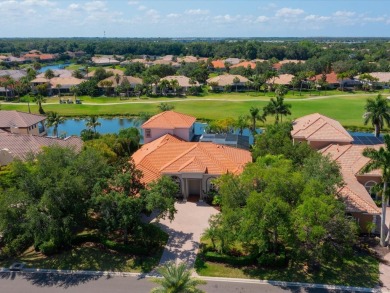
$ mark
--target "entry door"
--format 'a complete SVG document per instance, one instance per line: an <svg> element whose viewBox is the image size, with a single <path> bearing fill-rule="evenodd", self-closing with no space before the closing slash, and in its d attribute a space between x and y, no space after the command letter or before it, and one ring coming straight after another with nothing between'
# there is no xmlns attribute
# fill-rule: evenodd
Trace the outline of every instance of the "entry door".
<svg viewBox="0 0 390 293"><path fill-rule="evenodd" d="M201 179L191 179L189 180L188 181L188 186L189 196L200 196L201 184Z"/></svg>

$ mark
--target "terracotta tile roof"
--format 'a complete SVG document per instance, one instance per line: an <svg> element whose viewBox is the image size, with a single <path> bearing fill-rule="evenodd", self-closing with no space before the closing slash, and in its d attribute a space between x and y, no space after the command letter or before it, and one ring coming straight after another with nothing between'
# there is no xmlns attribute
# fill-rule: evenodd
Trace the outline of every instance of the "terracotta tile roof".
<svg viewBox="0 0 390 293"><path fill-rule="evenodd" d="M252 161L251 155L249 151L234 148L205 142L186 142L168 134L150 143L146 144L132 156L137 168L143 172L144 175L143 182L148 183L158 178L163 174L186 173L195 173L221 175L230 172L236 174L240 174L247 163Z"/></svg>
<svg viewBox="0 0 390 293"><path fill-rule="evenodd" d="M80 151L84 142L78 137L72 136L65 139L28 135L14 134L2 131L0 131L0 150L6 149L10 152L13 157L21 159L25 159L29 153L37 153L41 151L42 147L47 146L57 145L63 147L73 147L76 151Z"/></svg>
<svg viewBox="0 0 390 293"><path fill-rule="evenodd" d="M54 69L56 70L52 70L54 74L55 77L72 77L73 72L74 72L73 70L61 69ZM45 72L42 72L36 76L37 78L40 77L44 78L45 76Z"/></svg>
<svg viewBox="0 0 390 293"><path fill-rule="evenodd" d="M251 69L255 69L256 68L256 64L257 63L248 61L245 61L241 62L230 67L232 68L243 67L247 68L249 65Z"/></svg>
<svg viewBox="0 0 390 293"><path fill-rule="evenodd" d="M162 80L169 80L167 81L177 80L180 86L183 87L191 87L192 85L190 83L190 78L189 78L185 76L167 76L161 79ZM199 82L196 81L196 85L195 83L194 86L199 86Z"/></svg>
<svg viewBox="0 0 390 293"><path fill-rule="evenodd" d="M9 111L4 110L0 111L0 128L19 127L23 127L23 128L31 126L45 120L46 118L45 116L27 113L23 112L15 111Z"/></svg>
<svg viewBox="0 0 390 293"><path fill-rule="evenodd" d="M225 61L223 60L215 60L211 62L214 68L221 69L225 69Z"/></svg>
<svg viewBox="0 0 390 293"><path fill-rule="evenodd" d="M331 72L331 73L326 74L326 82L330 84L339 84L340 82L338 78L337 79L337 74L335 72ZM311 79L315 81L317 80L321 80L323 76L323 74L318 74L313 78Z"/></svg>
<svg viewBox="0 0 390 293"><path fill-rule="evenodd" d="M344 186L339 189L339 193L345 200L347 207L350 212L363 212L371 214L380 214L380 210L375 203L363 185L358 181L358 177L370 175L370 176L381 177L380 170L375 170L367 174L360 174L361 170L370 160L362 155L363 150L368 147L373 147L377 149L382 145L369 146L363 145L343 145L333 144L319 151L324 155L328 155L340 165L341 170L345 184Z"/></svg>
<svg viewBox="0 0 390 293"><path fill-rule="evenodd" d="M46 77L38 77L30 81L30 83L49 83L50 80L45 78Z"/></svg>
<svg viewBox="0 0 390 293"><path fill-rule="evenodd" d="M292 60L286 59L288 60L283 60L278 62L278 63L273 64L273 66L272 67L277 70L278 70L285 64L290 63L294 63L296 64L301 63L305 63L305 61L303 60Z"/></svg>
<svg viewBox="0 0 390 293"><path fill-rule="evenodd" d="M174 129L179 128L187 128L191 127L196 120L195 117L172 111L166 111L156 115L152 117L144 123L141 127L142 129L149 128L153 129L154 128Z"/></svg>
<svg viewBox="0 0 390 293"><path fill-rule="evenodd" d="M273 78L268 80L267 79L267 83L272 83L282 85L289 85L292 80L294 77L294 75L288 74L282 74L280 75L274 79Z"/></svg>
<svg viewBox="0 0 390 293"><path fill-rule="evenodd" d="M247 78L240 75L223 74L212 78L207 79L207 81L206 81L208 84L213 82L217 82L219 86L234 85L234 83L233 81L236 77L240 79L240 83L245 83L249 81Z"/></svg>
<svg viewBox="0 0 390 293"><path fill-rule="evenodd" d="M353 139L349 133L345 130L341 124L337 121L325 116L318 113L314 113L297 119L293 123L293 130L290 132L293 138L302 138L308 141L322 141L343 142L352 143Z"/></svg>

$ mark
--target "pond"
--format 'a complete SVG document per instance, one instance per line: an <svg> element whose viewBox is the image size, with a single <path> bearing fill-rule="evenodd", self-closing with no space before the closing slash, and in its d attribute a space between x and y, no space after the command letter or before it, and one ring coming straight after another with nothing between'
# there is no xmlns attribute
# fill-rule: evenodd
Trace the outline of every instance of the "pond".
<svg viewBox="0 0 390 293"><path fill-rule="evenodd" d="M98 118L101 125L96 128L98 132L103 134L110 133L118 133L120 129L132 127L136 127L140 130L141 123L135 119L129 118ZM66 119L65 122L59 125L58 130L59 135L69 136L74 135L79 136L81 131L86 128L86 119ZM204 133L208 123L195 122L195 135L200 135ZM250 136L250 143L253 144L253 137L249 129L244 129L243 135ZM47 130L48 136L53 136L53 128L48 128ZM234 132L238 134L238 131Z"/></svg>
<svg viewBox="0 0 390 293"><path fill-rule="evenodd" d="M40 67L42 68L38 70L39 73L43 73L50 69L50 70L54 70L65 69L65 67L72 65L71 63L67 63L63 64L57 64Z"/></svg>

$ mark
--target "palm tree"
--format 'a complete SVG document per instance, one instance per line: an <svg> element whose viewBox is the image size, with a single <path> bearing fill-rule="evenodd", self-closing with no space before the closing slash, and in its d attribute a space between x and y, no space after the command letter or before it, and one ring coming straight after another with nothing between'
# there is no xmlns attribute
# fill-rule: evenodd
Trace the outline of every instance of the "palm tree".
<svg viewBox="0 0 390 293"><path fill-rule="evenodd" d="M236 88L236 93L238 90L238 83L240 83L240 79L236 76L235 78L234 76L233 83L234 84Z"/></svg>
<svg viewBox="0 0 390 293"><path fill-rule="evenodd" d="M248 117L243 115L239 115L238 120L237 119L235 127L239 130L239 134L242 135L245 128L248 128Z"/></svg>
<svg viewBox="0 0 390 293"><path fill-rule="evenodd" d="M386 121L387 126L390 126L390 110L388 106L388 101L379 94L375 99L367 99L365 107L365 112L363 115L364 120L364 124L367 125L370 120L375 129L375 137L379 137L380 133L384 126Z"/></svg>
<svg viewBox="0 0 390 293"><path fill-rule="evenodd" d="M270 114L275 116L275 123L279 123L279 117L282 123L282 116L285 115L283 116L291 115L291 110L290 112L291 104L285 104L284 102L284 98L281 96L277 96L276 99L272 98L271 99L268 105L264 107L264 112L266 116Z"/></svg>
<svg viewBox="0 0 390 293"><path fill-rule="evenodd" d="M152 281L160 285L160 287L153 288L150 293L181 293L186 292L201 293L205 291L203 291L197 288L197 286L207 283L205 281L197 279L191 277L191 273L186 267L185 263L183 263L176 265L173 263L167 263L161 267L157 270L162 276L162 278L154 279Z"/></svg>
<svg viewBox="0 0 390 293"><path fill-rule="evenodd" d="M167 103L161 103L157 106L161 112L173 110L174 109L174 105L171 105Z"/></svg>
<svg viewBox="0 0 390 293"><path fill-rule="evenodd" d="M86 123L87 124L85 124L88 129L93 129L95 134L96 134L96 128L97 126L101 126L101 124L98 120L98 116L93 115L88 118L87 117Z"/></svg>
<svg viewBox="0 0 390 293"><path fill-rule="evenodd" d="M46 126L49 127L53 127L53 133L57 138L58 136L58 126L66 120L62 117L56 112L49 111L46 120Z"/></svg>
<svg viewBox="0 0 390 293"><path fill-rule="evenodd" d="M264 114L262 115L260 115L260 111L262 111L258 108L253 106L249 109L250 112L250 116L249 116L252 121L252 131L255 135L257 133L256 128L256 124L257 120L264 122L265 122L266 119Z"/></svg>
<svg viewBox="0 0 390 293"><path fill-rule="evenodd" d="M50 69L48 69L45 73L44 75L46 79L50 79L54 77L55 76L53 71Z"/></svg>
<svg viewBox="0 0 390 293"><path fill-rule="evenodd" d="M384 138L385 147L380 147L380 149L376 150L372 148L367 148L363 150L363 155L372 160L367 164L365 165L361 171L362 174L367 173L374 170L381 169L382 173L383 188L382 193L382 212L380 232L380 245L384 247L387 245L388 239L385 239L386 212L386 207L387 203L386 198L386 194L388 183L390 179L390 136L386 134Z"/></svg>
<svg viewBox="0 0 390 293"><path fill-rule="evenodd" d="M42 107L42 103L46 102L46 99L40 94L37 95L33 97L33 101L38 105L39 109L39 113L43 115L44 113L45 115L45 113Z"/></svg>

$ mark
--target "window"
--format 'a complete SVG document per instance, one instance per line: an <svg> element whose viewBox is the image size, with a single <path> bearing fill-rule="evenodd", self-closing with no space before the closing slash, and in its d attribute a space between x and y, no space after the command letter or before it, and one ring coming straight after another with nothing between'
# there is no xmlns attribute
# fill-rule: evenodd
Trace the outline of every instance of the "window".
<svg viewBox="0 0 390 293"><path fill-rule="evenodd" d="M151 136L151 129L145 129L145 134L146 138L150 138Z"/></svg>

